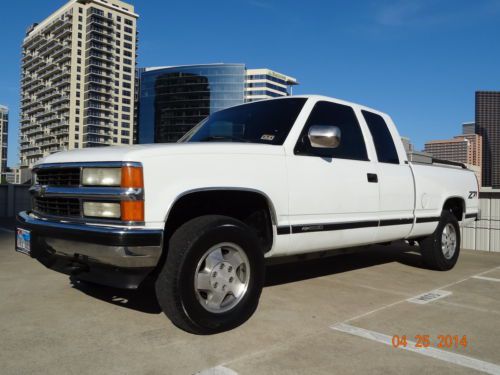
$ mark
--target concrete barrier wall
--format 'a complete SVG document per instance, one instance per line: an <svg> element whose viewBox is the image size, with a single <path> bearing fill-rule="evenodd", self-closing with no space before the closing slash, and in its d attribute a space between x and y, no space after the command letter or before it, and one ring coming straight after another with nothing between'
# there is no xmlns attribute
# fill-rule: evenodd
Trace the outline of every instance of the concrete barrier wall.
<svg viewBox="0 0 500 375"><path fill-rule="evenodd" d="M500 193L481 193L480 196L481 220L472 223L463 228L462 229L462 248L474 250L478 250L494 252L500 252Z"/></svg>
<svg viewBox="0 0 500 375"><path fill-rule="evenodd" d="M13 218L17 212L30 209L31 207L31 201L29 191L30 185L0 185L0 218Z"/></svg>

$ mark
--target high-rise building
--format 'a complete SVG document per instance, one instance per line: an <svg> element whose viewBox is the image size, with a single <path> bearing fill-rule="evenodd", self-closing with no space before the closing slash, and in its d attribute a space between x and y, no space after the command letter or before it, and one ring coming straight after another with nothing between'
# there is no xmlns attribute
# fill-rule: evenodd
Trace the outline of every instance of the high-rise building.
<svg viewBox="0 0 500 375"><path fill-rule="evenodd" d="M456 136L452 139L448 140L435 140L425 143L425 147L424 151L430 154L434 157L438 159L453 161L466 164L481 166L482 162L482 140L480 135L473 134Z"/></svg>
<svg viewBox="0 0 500 375"><path fill-rule="evenodd" d="M465 164L475 172L479 182L481 182L482 149L482 137L476 134L465 134L457 136L449 140L436 140L425 143L425 147L424 151L435 158L457 162Z"/></svg>
<svg viewBox="0 0 500 375"><path fill-rule="evenodd" d="M431 154L434 158L464 163L473 164L469 162L472 160L472 148L470 142L466 139L454 138L456 139L444 140L436 140L430 141L425 144L424 152Z"/></svg>
<svg viewBox="0 0 500 375"><path fill-rule="evenodd" d="M291 95L292 91L294 85L298 85L298 81L294 78L269 69L247 69L245 75L245 101L248 102L270 98Z"/></svg>
<svg viewBox="0 0 500 375"><path fill-rule="evenodd" d="M495 188L500 188L500 92L490 91L476 91L475 115L476 133L482 136L483 140L482 180L484 186Z"/></svg>
<svg viewBox="0 0 500 375"><path fill-rule="evenodd" d="M406 137L401 137L401 140L405 149L406 153L408 154L414 151L414 148L412 143L411 142L410 138Z"/></svg>
<svg viewBox="0 0 500 375"><path fill-rule="evenodd" d="M194 126L212 113L226 108L246 102L290 95L290 86L298 84L295 79L267 69L250 70L246 68L244 64L204 64L194 65L138 69L140 77L138 84L139 89L138 120L138 143L162 143L175 142Z"/></svg>
<svg viewBox="0 0 500 375"><path fill-rule="evenodd" d="M30 167L42 157L59 150L133 143L133 130L136 50L136 26L137 16L133 6L118 0L72 0L43 21L30 27L23 42L23 55L22 60L20 148L21 166Z"/></svg>
<svg viewBox="0 0 500 375"><path fill-rule="evenodd" d="M462 124L462 134L466 135L471 134L476 134L476 127L475 122L467 122Z"/></svg>
<svg viewBox="0 0 500 375"><path fill-rule="evenodd" d="M0 105L0 184L3 179L7 170L8 141L9 112L7 107Z"/></svg>

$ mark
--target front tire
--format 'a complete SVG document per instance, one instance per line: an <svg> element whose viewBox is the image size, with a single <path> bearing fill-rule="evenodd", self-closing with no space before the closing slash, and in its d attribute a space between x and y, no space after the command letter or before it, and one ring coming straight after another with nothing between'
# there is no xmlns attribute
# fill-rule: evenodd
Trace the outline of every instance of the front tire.
<svg viewBox="0 0 500 375"><path fill-rule="evenodd" d="M460 250L460 230L457 218L449 211L443 210L442 212L440 221L434 233L419 242L424 262L429 268L442 271L450 270L454 267L458 259Z"/></svg>
<svg viewBox="0 0 500 375"><path fill-rule="evenodd" d="M245 322L256 311L264 280L264 258L258 239L251 228L241 222L230 217L215 215L207 215L190 220L177 229L169 241L167 258L155 284L158 302L166 315L177 327L189 332L199 334L211 334L228 330L238 326Z"/></svg>

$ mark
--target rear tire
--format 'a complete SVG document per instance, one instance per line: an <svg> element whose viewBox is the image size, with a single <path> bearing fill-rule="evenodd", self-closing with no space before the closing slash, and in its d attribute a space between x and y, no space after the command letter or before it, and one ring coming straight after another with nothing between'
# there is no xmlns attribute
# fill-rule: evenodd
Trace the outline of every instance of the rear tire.
<svg viewBox="0 0 500 375"><path fill-rule="evenodd" d="M432 269L437 270L444 271L452 269L455 265L458 259L460 250L460 230L457 218L449 211L443 210L442 212L440 221L434 233L431 235L419 241L421 252L425 265Z"/></svg>
<svg viewBox="0 0 500 375"><path fill-rule="evenodd" d="M264 281L264 257L257 238L252 229L243 223L230 217L215 215L207 215L190 220L177 229L169 241L167 257L156 281L155 288L159 304L166 315L176 326L186 331L197 334L212 334L228 330L239 326L252 316L257 307Z"/></svg>

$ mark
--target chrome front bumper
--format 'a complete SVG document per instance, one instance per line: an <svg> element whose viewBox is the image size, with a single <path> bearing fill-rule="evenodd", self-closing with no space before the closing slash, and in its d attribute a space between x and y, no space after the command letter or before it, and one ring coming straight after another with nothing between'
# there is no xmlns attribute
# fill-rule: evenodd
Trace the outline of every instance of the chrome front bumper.
<svg viewBox="0 0 500 375"><path fill-rule="evenodd" d="M137 286L157 265L162 253L163 230L79 224L44 219L28 212L20 212L17 217L17 227L31 231L32 251L31 255L49 268L68 274L74 275L101 284L128 288ZM121 275L134 275L133 280L113 281ZM109 275L113 279L107 281Z"/></svg>

